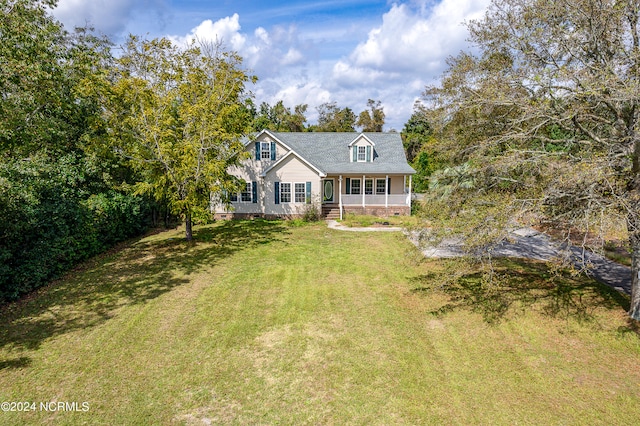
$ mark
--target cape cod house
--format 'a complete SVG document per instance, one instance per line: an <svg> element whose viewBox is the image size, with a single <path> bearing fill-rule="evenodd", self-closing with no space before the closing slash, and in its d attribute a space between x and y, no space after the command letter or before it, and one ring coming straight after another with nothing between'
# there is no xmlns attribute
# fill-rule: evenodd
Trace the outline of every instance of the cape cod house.
<svg viewBox="0 0 640 426"><path fill-rule="evenodd" d="M378 216L409 215L411 207L411 190L412 176L416 171L407 164L400 134L393 133L284 133L264 130L253 139L246 142L245 147L251 153L251 158L229 172L246 181L246 189L240 193L230 195L230 206L219 202L212 205L217 219L245 217L293 217L301 215L310 204L318 204L325 218L340 218L346 213L369 214Z"/></svg>

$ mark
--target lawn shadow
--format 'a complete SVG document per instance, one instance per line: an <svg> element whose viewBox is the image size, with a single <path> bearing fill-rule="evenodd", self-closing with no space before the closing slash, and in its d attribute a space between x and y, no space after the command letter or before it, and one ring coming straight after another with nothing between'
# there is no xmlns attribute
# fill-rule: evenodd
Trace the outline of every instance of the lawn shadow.
<svg viewBox="0 0 640 426"><path fill-rule="evenodd" d="M446 277L444 272L433 272L410 278L414 287L411 292L420 293L436 291L445 294L448 299L447 303L430 312L435 315L441 315L457 309L468 309L481 314L487 323L493 323L533 308L547 316L565 318L572 318L582 321L590 321L594 319L594 311L599 308L629 310L629 298L610 287L584 276L574 276L568 271L557 271L546 263L519 259L499 260L490 273L469 270L454 277Z"/></svg>
<svg viewBox="0 0 640 426"><path fill-rule="evenodd" d="M30 366L31 362L31 358L27 357L18 357L18 358L0 361L0 371L6 369L17 369L24 368Z"/></svg>
<svg viewBox="0 0 640 426"><path fill-rule="evenodd" d="M190 282L189 275L214 266L235 253L254 246L280 240L288 231L282 222L257 220L253 221L230 221L194 228L194 242L188 242L174 230L133 241L119 250L93 258L66 276L16 302L0 307L0 348L11 350L35 350L48 338L76 330L98 325L112 318L121 307L145 303L177 287ZM15 361L1 361L6 368L11 368Z"/></svg>

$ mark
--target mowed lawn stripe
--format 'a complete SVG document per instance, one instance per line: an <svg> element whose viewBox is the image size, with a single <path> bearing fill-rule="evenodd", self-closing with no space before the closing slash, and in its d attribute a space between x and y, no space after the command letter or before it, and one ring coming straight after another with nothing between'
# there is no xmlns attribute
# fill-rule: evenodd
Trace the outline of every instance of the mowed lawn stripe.
<svg viewBox="0 0 640 426"><path fill-rule="evenodd" d="M552 317L534 304L500 322L488 324L478 312L462 308L438 315L432 314L451 300L439 292L416 292L414 279L444 266L437 262L415 263L414 248L400 233L351 233L329 230L324 223L293 228L282 222L227 222L197 229L198 244L187 245L176 230L145 238L119 253L101 258L36 296L6 309L0 317L6 330L0 336L0 386L3 400L89 401L90 412L0 413L0 424L209 424L477 424L550 423L631 424L640 412L638 392L640 349L637 335L624 332L624 311L619 306L594 303L592 320Z"/></svg>

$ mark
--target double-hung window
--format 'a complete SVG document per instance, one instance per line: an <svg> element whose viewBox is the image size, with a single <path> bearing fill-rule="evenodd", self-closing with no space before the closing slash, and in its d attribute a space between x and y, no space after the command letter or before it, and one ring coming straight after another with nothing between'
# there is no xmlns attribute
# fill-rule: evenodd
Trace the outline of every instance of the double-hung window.
<svg viewBox="0 0 640 426"><path fill-rule="evenodd" d="M278 181L274 182L275 204L288 203L311 203L311 194L312 182L299 182L295 183L287 182L281 182Z"/></svg>
<svg viewBox="0 0 640 426"><path fill-rule="evenodd" d="M384 195L386 190L386 180L384 179L376 179L376 194L379 195Z"/></svg>
<svg viewBox="0 0 640 426"><path fill-rule="evenodd" d="M352 196L353 195L357 195L361 194L361 180L359 179L351 179L351 188L350 188Z"/></svg>
<svg viewBox="0 0 640 426"><path fill-rule="evenodd" d="M251 202L252 200L252 191L251 182L247 182L245 187L243 191L241 193L241 201L244 202Z"/></svg>
<svg viewBox="0 0 640 426"><path fill-rule="evenodd" d="M261 159L266 159L268 160L272 158L271 151L271 143L269 142L261 142Z"/></svg>
<svg viewBox="0 0 640 426"><path fill-rule="evenodd" d="M283 203L290 203L291 201L291 183L286 183L282 182L281 184L280 182L280 202Z"/></svg>
<svg viewBox="0 0 640 426"><path fill-rule="evenodd" d="M365 162L366 160L366 147L364 146L358 146L357 149L357 161L360 162Z"/></svg>
<svg viewBox="0 0 640 426"><path fill-rule="evenodd" d="M294 186L294 201L297 203L305 203L306 199L306 190L305 183L295 183Z"/></svg>
<svg viewBox="0 0 640 426"><path fill-rule="evenodd" d="M365 179L364 189L364 193L367 195L369 195L373 194L373 180L371 179Z"/></svg>

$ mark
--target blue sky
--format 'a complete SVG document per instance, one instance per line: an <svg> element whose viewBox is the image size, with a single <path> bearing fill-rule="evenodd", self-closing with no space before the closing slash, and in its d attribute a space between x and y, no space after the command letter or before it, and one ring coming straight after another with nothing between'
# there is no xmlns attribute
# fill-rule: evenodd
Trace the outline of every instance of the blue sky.
<svg viewBox="0 0 640 426"><path fill-rule="evenodd" d="M411 114L414 102L420 97L425 85L435 83L444 70L446 58L470 47L466 40L468 35L463 22L481 17L490 0L418 0L374 1L358 0L276 1L222 0L217 1L139 0L60 0L53 14L69 28L89 23L119 43L130 33L150 37L168 37L177 43L185 43L196 36L200 39L222 39L228 49L236 50L244 59L244 65L259 78L258 84L250 87L258 104L264 101L274 104L281 99L288 108L300 104L309 104L307 116L312 124L317 117L316 107L322 103L335 101L341 107L349 107L357 114L366 108L367 99L380 100L387 116L385 130L401 130Z"/></svg>

